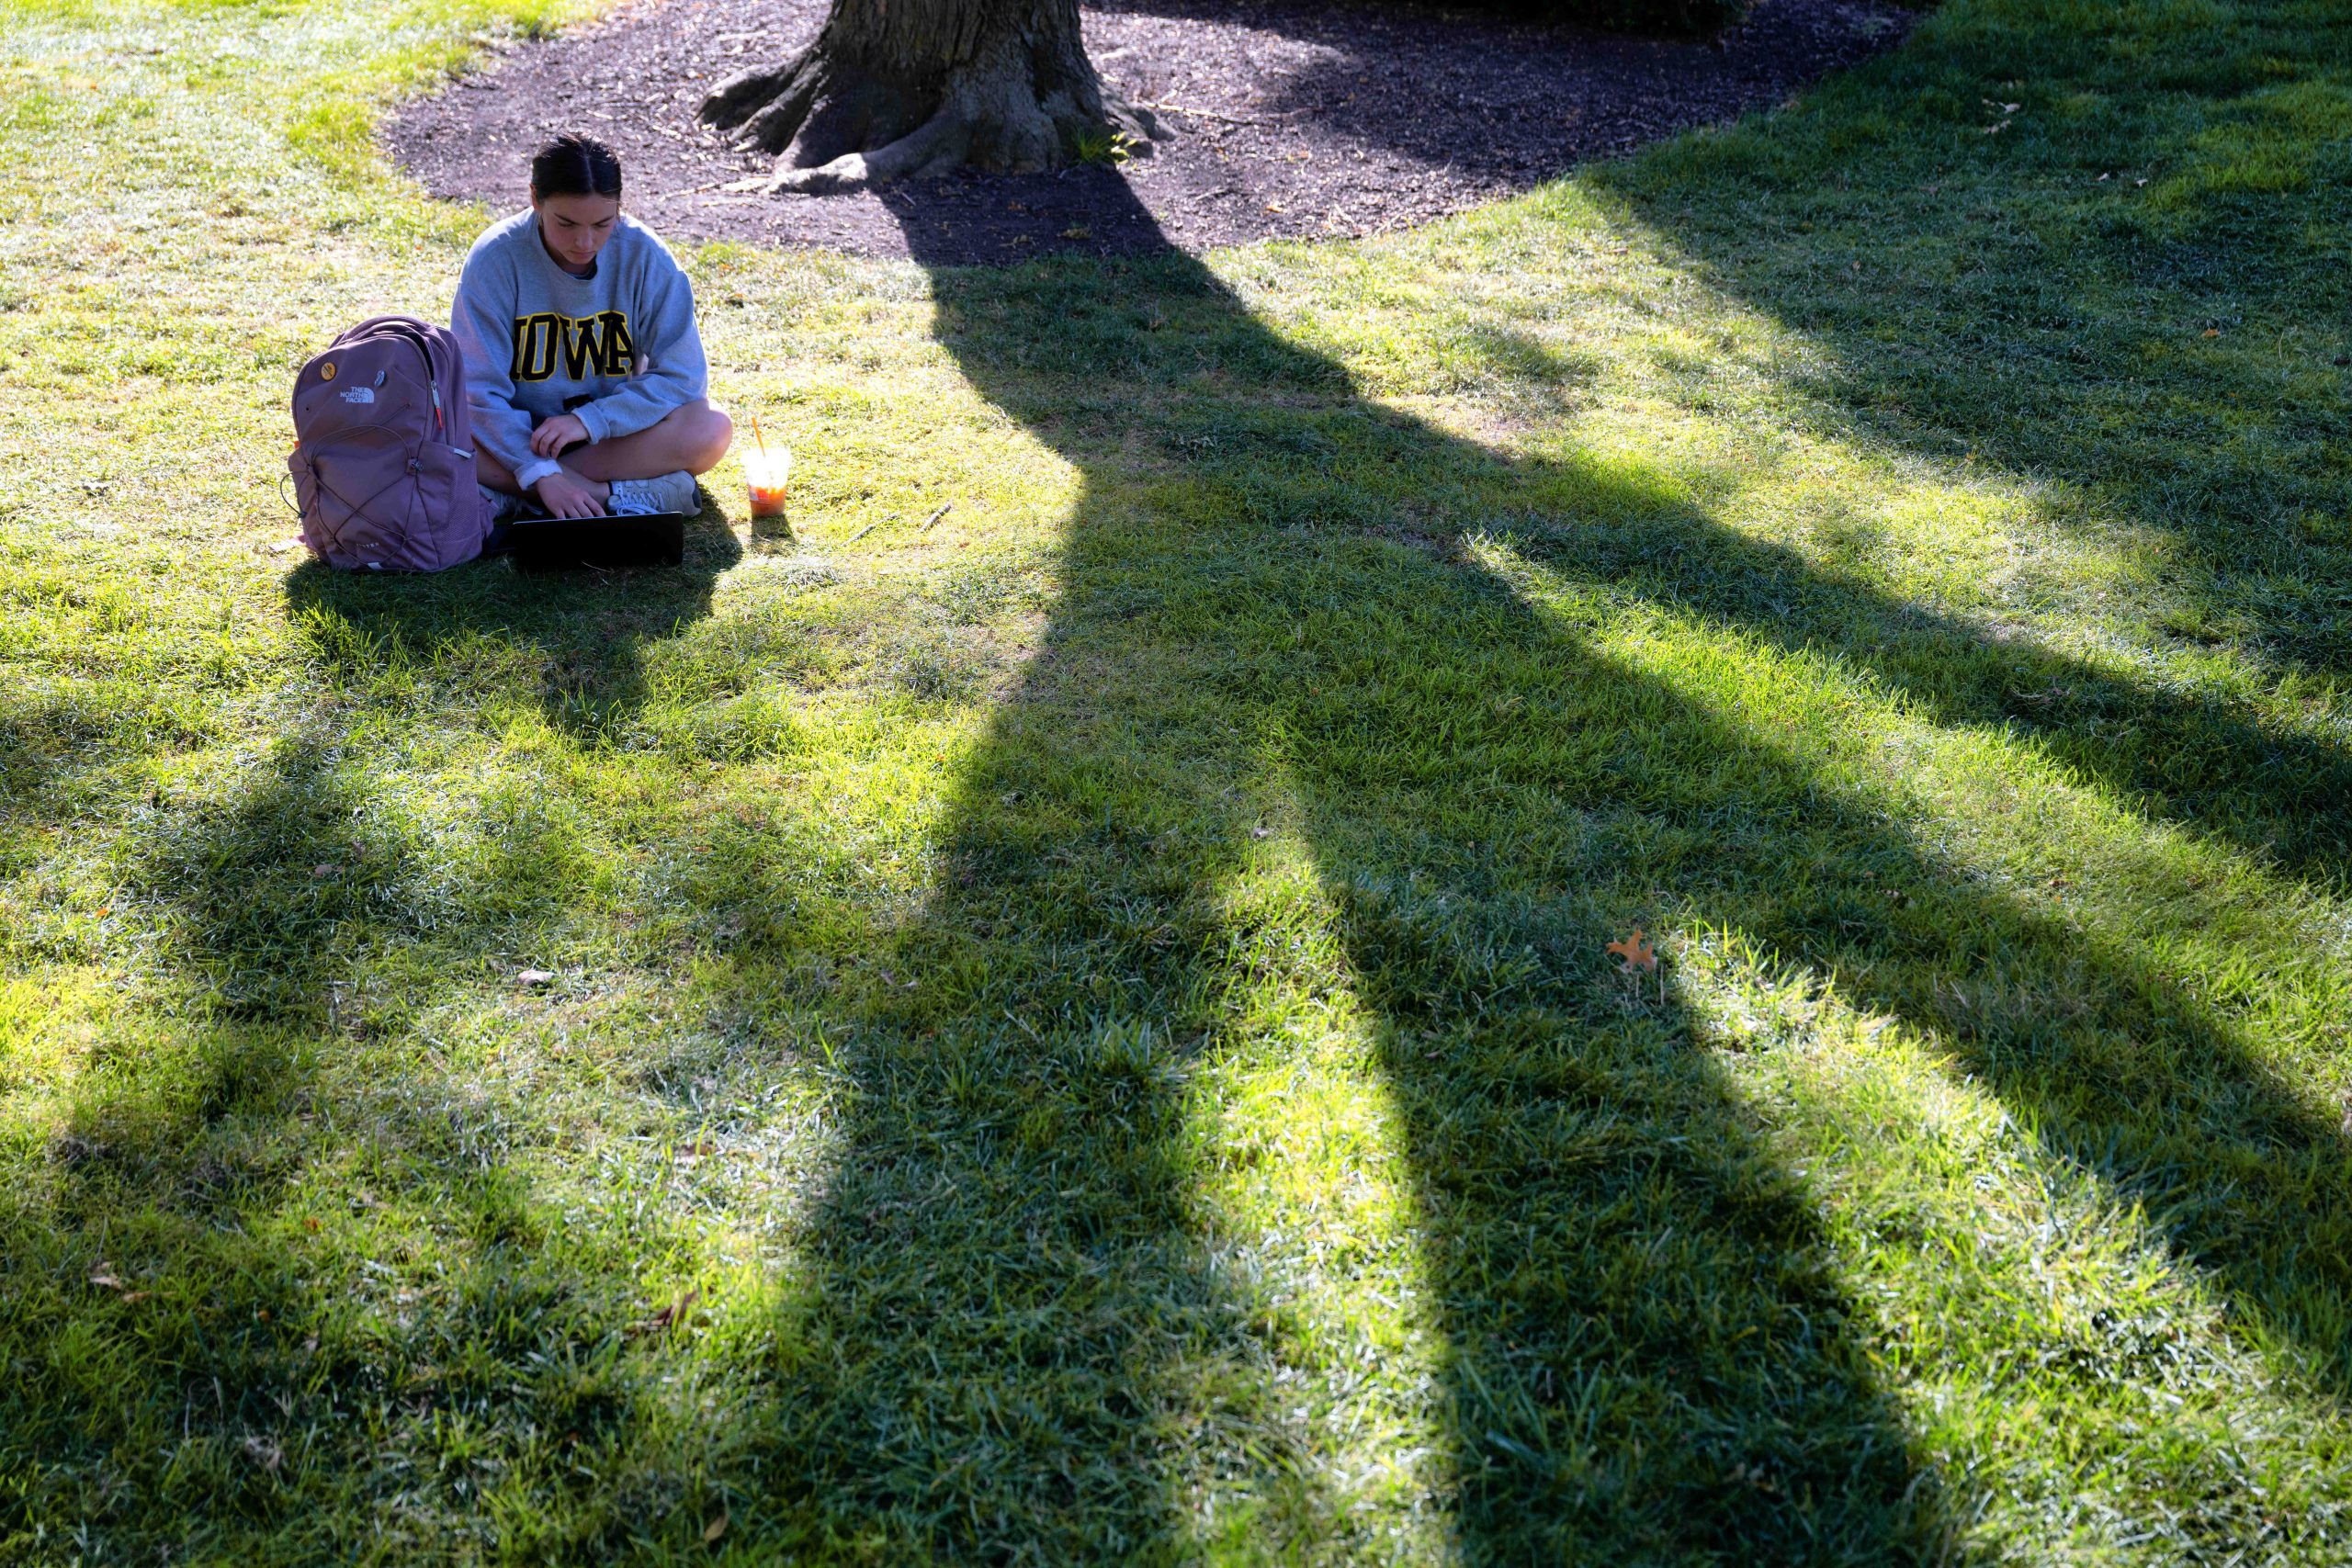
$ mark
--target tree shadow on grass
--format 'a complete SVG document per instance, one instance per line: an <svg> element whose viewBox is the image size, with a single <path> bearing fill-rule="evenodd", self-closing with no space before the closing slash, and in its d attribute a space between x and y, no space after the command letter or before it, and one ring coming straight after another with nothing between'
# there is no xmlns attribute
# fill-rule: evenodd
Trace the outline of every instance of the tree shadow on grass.
<svg viewBox="0 0 2352 1568"><path fill-rule="evenodd" d="M1806 1186L1702 1044L1678 985L1613 978L1598 944L1631 928L1728 927L1933 1037L2060 1157L2119 1189L2222 1293L2346 1383L2346 1163L2335 1127L2262 1064L2256 1027L2128 943L2086 932L1940 848L1936 821L1826 774L1816 759L1588 637L1576 592L1536 598L1513 573L1633 600L1771 650L1808 652L1912 697L1943 727L2030 720L2063 761L2222 845L2259 848L2290 815L2320 821L2280 862L2317 877L2343 809L2293 782L2342 777L2340 758L2231 709L1986 635L1735 534L1636 474L1501 457L1365 402L1338 367L1281 341L1194 264L936 273L943 339L977 388L1082 470L1053 620L947 808L936 891L898 933L854 922L746 939L733 1006L751 1034L830 1054L847 1085L840 1160L808 1225L807 1293L779 1325L757 1409L714 1463L743 1540L874 1558L913 1551L1013 1559L1311 1553L1355 1528L1318 1475L1317 1416L1291 1404L1348 1345L1281 1280L1252 1278L1208 1194L1263 1150L1224 1147L1200 1084L1335 1013L1357 1022L1398 1117L1450 1447L1420 1478L1476 1559L1863 1561L1932 1555L1958 1527L1865 1362L1874 1330L1841 1288ZM301 881L348 849L330 728L288 738L248 804L159 874L241 1028L288 1032L223 1044L191 1102L301 1115L271 1057L332 1015L331 972L307 957L379 919L364 879ZM241 1442L280 1394L393 1389L336 1417L518 1398L497 1370L552 1345L591 1352L624 1331L625 1285L557 1255L544 1268L556 1315L508 1312L496 1283L424 1316L434 1354L346 1352L325 1373L298 1372L300 1342L255 1315L300 1304L222 1270L219 1316L191 1321L182 1365L223 1378L218 1457L277 1493ZM419 584L296 578L295 607L324 611L322 654L350 681L469 661L493 633L586 674L541 685L548 714L585 735L647 701L646 641L709 602L639 580L529 598L486 579ZM653 1421L589 1371L532 1383L532 1417L554 1444L509 1473L526 1504L567 1489L569 1408L616 1438ZM149 1160L176 1191L200 1173L166 1159L182 1122L161 1117L139 1138L82 1123L85 1237ZM583 1498L605 1550L645 1540L675 1483ZM2186 788L2157 773L2130 733L2175 735L2198 761ZM482 1235L530 1253L526 1207L491 1196ZM504 1157L447 1118L452 1170ZM2129 1361L2082 1345L2090 1377L2131 1376ZM122 1451L160 1451L148 1427L126 1427Z"/></svg>
<svg viewBox="0 0 2352 1568"><path fill-rule="evenodd" d="M863 982L887 1000L840 1057L857 1092L832 1191L812 1225L808 1325L828 1352L786 1376L780 1442L813 1497L891 1515L927 1547L1022 1556L1151 1550L1200 1527L1201 1454L1165 1427L1244 1436L1245 1529L1262 1550L1316 1538L1311 1470L1312 1423L1256 1441L1316 1337L1208 1266L1203 1111L1182 1089L1208 1061L1275 1049L1283 1032L1250 1015L1256 987L1360 1009L1397 1107L1443 1358L1456 1526L1473 1559L1873 1561L1954 1550L1939 1480L1910 1459L1902 1423L1876 1389L1807 1196L1702 1045L1671 984L1653 996L1608 974L1600 942L1635 925L1728 928L1941 1043L2057 1155L2136 1198L2237 1307L2296 1340L2340 1392L2352 1208L2336 1130L2265 1066L2244 1030L2129 946L2092 937L1938 850L1939 829L1646 670L1604 652L1482 556L1481 528L1512 518L1521 559L1600 585L1587 551L1651 536L1673 567L1638 584L1662 608L1788 648L1774 604L1809 605L1807 630L1856 669L1939 692L2064 669L1746 541L1623 470L1504 459L1360 400L1340 367L1280 341L1195 263L1173 256L1128 265L934 273L943 341L980 391L1083 470L1057 604L1038 653L974 755L944 828L938 891ZM2074 669L2125 713L2188 726L2244 763L2271 742L2227 714ZM1252 911L1247 894L1281 842L1305 847L1317 895ZM938 1506L919 1517L906 1489L928 1472ZM2200 825L2230 837L2232 805L2216 799ZM1077 1483L1072 1456L1112 1460Z"/></svg>
<svg viewBox="0 0 2352 1568"><path fill-rule="evenodd" d="M882 1539L886 1552L1028 1562L1376 1554L1400 1522L1333 1495L1325 1416L1347 1429L1382 1406L1320 1407L1333 1364L1396 1357L1242 1246L1209 1192L1231 1173L1206 1084L1230 1064L1278 1060L1296 1043L1245 1016L1264 989L1304 1010L1357 996L1371 1062L1398 1100L1430 1298L1408 1309L1438 1328L1446 1452L1399 1469L1441 1511L1405 1555L1465 1543L1476 1562L1584 1553L1597 1561L1932 1559L1948 1544L1938 1483L1910 1461L1902 1426L1873 1387L1804 1194L1688 1035L1678 1001L1596 976L1588 935L1627 910L1624 899L1531 885L1560 874L1562 821L1548 798L1507 809L1524 782L1481 770L1467 797L1333 774L1326 761L1271 770L1261 745L1299 710L1253 685L1294 649L1286 618L1268 649L1262 599L1323 575L1232 536L1207 552L1088 507L1073 537L1069 590L1029 678L969 761L940 840L939 887L911 925L800 987L787 977L734 1000L753 1036L806 1039L815 1014L860 1018L825 1050L852 1087L823 1201L806 1224L803 1268L760 1449L816 1540ZM1512 600L1458 591L1373 547L1369 560L1304 543L1329 578L1553 648ZM1252 917L1227 904L1287 803L1314 852L1344 949L1327 971L1311 892ZM1427 805L1445 825L1406 844L1385 816ZM1419 1367L1372 1370L1404 1406ZM1500 854L1482 838L1491 825L1519 841ZM760 975L758 943L734 958Z"/></svg>
<svg viewBox="0 0 2352 1568"><path fill-rule="evenodd" d="M876 1010L834 1055L855 1089L826 1201L809 1222L800 1355L779 1373L775 1462L844 1530L866 1517L922 1551L1041 1561L1172 1555L1215 1544L1255 1557L1373 1549L1346 1532L1398 1526L1349 1516L1316 1466L1330 1438L1296 1403L1336 1359L1379 1354L1219 1238L1216 1110L1193 1087L1225 1066L1291 1048L1253 1006L1360 1008L1373 1065L1396 1095L1440 1354L1446 1452L1408 1482L1445 1500L1473 1559L1887 1561L1948 1547L1940 1495L1871 1380L1801 1184L1781 1168L1666 994L1635 996L1597 969L1599 938L1656 908L1604 867L1657 825L1589 774L1608 752L1729 752L1751 746L1632 671L1608 671L1501 582L1425 537L1382 536L1423 491L1523 494L1527 475L1354 399L1336 367L1275 339L1193 263L1123 269L1110 306L1097 269L936 275L945 342L978 388L1086 471L1065 547L1063 596L1018 693L998 712L945 813L933 897L883 953L841 955ZM1261 853L1303 841L1316 885L1240 910ZM1589 502L1620 513L1650 501L1581 474ZM1125 366L1132 385L1071 394L1103 362ZM1769 765L1757 787L1776 811L1800 785ZM1685 877L1714 851L1687 832Z"/></svg>

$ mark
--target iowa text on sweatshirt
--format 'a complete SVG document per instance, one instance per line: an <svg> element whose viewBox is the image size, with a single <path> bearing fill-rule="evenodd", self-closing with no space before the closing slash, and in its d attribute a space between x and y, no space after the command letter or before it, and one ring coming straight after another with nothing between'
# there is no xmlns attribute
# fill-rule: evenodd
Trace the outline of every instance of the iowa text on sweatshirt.
<svg viewBox="0 0 2352 1568"><path fill-rule="evenodd" d="M510 470L525 491L560 466L530 451L529 434L543 420L568 412L579 418L594 443L650 428L674 409L707 396L707 364L695 328L690 284L666 246L649 231L622 214L586 277L574 276L558 265L539 238L535 212L527 209L487 230L473 244L461 272L451 322L465 356L465 378L475 440Z"/></svg>

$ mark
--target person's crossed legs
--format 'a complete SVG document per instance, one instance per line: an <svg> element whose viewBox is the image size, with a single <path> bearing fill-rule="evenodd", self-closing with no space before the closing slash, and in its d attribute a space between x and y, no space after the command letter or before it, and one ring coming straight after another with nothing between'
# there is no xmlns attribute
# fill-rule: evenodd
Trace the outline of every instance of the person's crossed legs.
<svg viewBox="0 0 2352 1568"><path fill-rule="evenodd" d="M571 476L586 484L601 501L608 497L613 481L652 479L681 471L698 476L716 467L731 445L733 428L729 415L706 399L685 403L646 430L600 442L574 444L560 454L559 461ZM524 494L511 470L485 449L477 446L475 457L479 483L507 495Z"/></svg>

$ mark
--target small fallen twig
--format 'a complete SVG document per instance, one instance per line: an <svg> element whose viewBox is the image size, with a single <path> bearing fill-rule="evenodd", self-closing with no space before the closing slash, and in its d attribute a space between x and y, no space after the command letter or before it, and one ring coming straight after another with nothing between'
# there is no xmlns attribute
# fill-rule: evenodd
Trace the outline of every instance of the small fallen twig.
<svg viewBox="0 0 2352 1568"><path fill-rule="evenodd" d="M748 189L763 183L767 175L755 175L732 180L712 181L699 186L662 193L656 199L696 195L740 188Z"/></svg>
<svg viewBox="0 0 2352 1568"><path fill-rule="evenodd" d="M1168 101L1156 101L1140 104L1136 107L1176 113L1242 126L1262 126L1274 123L1279 120L1293 118L1306 111L1286 111L1269 118L1254 118L1237 117L1219 112Z"/></svg>
<svg viewBox="0 0 2352 1568"><path fill-rule="evenodd" d="M665 1334L680 1326L702 1294L698 1289L692 1289L682 1293L650 1317L632 1325L632 1331L639 1334L656 1335Z"/></svg>
<svg viewBox="0 0 2352 1568"><path fill-rule="evenodd" d="M954 502L950 502L942 504L928 514L919 526L919 531L927 531L953 508ZM848 536L844 543L855 543L889 518L876 518L863 526Z"/></svg>

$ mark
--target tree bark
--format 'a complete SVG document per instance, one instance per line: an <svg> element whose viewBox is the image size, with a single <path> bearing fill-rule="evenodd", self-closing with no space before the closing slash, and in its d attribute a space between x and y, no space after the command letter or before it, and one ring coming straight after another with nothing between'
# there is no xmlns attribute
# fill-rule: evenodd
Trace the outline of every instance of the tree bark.
<svg viewBox="0 0 2352 1568"><path fill-rule="evenodd" d="M819 37L805 51L778 67L747 71L720 85L702 105L702 118L735 133L739 143L782 154L767 188L821 194L967 165L1023 173L1105 155L1123 145L1144 151L1156 129L1148 117L1105 90L1082 46L1076 0L835 0Z"/></svg>

